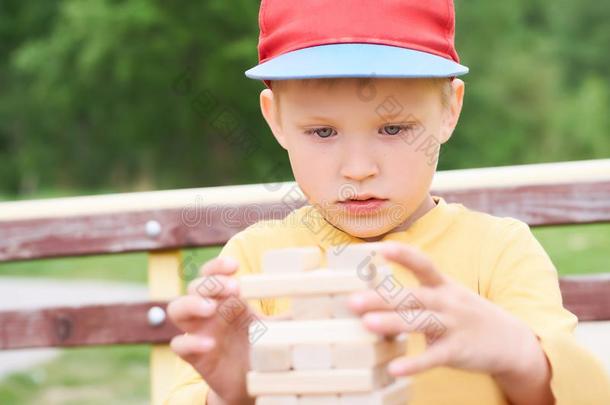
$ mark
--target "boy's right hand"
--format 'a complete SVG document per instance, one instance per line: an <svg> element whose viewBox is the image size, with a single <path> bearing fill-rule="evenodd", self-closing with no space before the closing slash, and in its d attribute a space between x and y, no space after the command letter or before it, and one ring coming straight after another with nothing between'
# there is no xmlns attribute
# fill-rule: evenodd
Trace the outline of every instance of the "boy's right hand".
<svg viewBox="0 0 610 405"><path fill-rule="evenodd" d="M239 265L236 260L226 257L218 257L204 264L200 271L200 276L189 284L187 295L177 298L169 304L167 311L172 322L185 333L173 338L170 345L175 353L194 367L207 383L212 391L208 397L208 404L245 404L254 403L253 398L249 397L246 390L246 376L249 366L249 350L248 329L241 320L250 318L251 310L247 303L239 298L237 280L233 277ZM236 319L230 319L218 309L229 300L239 300L244 308Z"/></svg>

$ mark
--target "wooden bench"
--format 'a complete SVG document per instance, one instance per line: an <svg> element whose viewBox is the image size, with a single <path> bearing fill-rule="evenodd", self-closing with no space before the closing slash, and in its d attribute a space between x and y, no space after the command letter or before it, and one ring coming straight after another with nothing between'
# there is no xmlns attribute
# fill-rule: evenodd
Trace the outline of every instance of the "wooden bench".
<svg viewBox="0 0 610 405"><path fill-rule="evenodd" d="M178 332L164 317L165 303L183 292L181 248L223 245L233 234L258 220L281 217L306 202L293 182L250 185L133 193L0 203L0 262L98 254L112 254L141 251L149 252L148 269L149 302L130 304L122 303L0 312L0 349L44 347L66 347L131 343L153 344L151 358L151 395L153 404L160 404L171 382L174 358L166 343ZM470 208L499 216L512 216L535 226L610 222L610 159L447 171L437 173L432 188L433 193L442 196L449 202L460 202ZM577 315L581 321L610 320L610 276L561 277L561 288L565 306Z"/></svg>

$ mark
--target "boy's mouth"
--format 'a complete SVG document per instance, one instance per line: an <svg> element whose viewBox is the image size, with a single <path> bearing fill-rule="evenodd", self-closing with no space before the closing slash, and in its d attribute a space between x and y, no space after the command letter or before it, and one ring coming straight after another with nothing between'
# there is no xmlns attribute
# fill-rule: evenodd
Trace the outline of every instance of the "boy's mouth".
<svg viewBox="0 0 610 405"><path fill-rule="evenodd" d="M339 205L344 208L348 212L356 214L361 213L369 213L377 210L381 208L385 203L388 200L371 195L361 195L340 201L339 200Z"/></svg>

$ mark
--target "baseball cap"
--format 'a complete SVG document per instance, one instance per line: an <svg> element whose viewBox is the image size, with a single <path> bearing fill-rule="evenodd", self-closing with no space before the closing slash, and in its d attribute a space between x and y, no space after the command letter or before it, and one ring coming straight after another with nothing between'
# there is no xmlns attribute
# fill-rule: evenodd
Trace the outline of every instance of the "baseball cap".
<svg viewBox="0 0 610 405"><path fill-rule="evenodd" d="M249 78L263 80L269 88L269 80L345 77L412 78L427 77L453 77L465 74L470 70L461 64L454 44L455 30L455 14L453 0L262 0L259 12L259 23L258 64L244 73Z"/></svg>

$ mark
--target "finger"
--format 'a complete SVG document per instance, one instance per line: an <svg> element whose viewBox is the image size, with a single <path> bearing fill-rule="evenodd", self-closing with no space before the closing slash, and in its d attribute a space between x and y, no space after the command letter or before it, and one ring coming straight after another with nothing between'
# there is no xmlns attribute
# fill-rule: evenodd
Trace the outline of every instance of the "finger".
<svg viewBox="0 0 610 405"><path fill-rule="evenodd" d="M401 287L400 293L394 293L390 294L382 288L377 287L373 290L368 290L351 294L348 300L348 307L357 314L362 314L366 312L380 310L391 310L402 311L412 309L423 309L438 310L440 304L434 294L433 290L426 288L407 288Z"/></svg>
<svg viewBox="0 0 610 405"><path fill-rule="evenodd" d="M421 310L411 310L400 313L393 311L379 311L369 312L363 315L362 319L364 326L372 332L386 336L391 336L406 332L420 332L425 334L434 332L438 335L442 329L436 327L434 331L430 329L430 319L436 319L437 325L441 324L440 320L440 315L436 314L431 311Z"/></svg>
<svg viewBox="0 0 610 405"><path fill-rule="evenodd" d="M407 376L422 372L435 367L449 365L451 356L450 346L443 343L430 346L422 354L412 357L401 357L390 362L388 366L388 372L392 375L397 376Z"/></svg>
<svg viewBox="0 0 610 405"><path fill-rule="evenodd" d="M395 242L385 242L381 244L380 251L385 258L398 263L411 270L421 283L426 286L439 286L447 281L445 276L437 270L430 258L418 249L412 246Z"/></svg>
<svg viewBox="0 0 610 405"><path fill-rule="evenodd" d="M235 258L228 256L224 256L222 257L217 257L205 263L200 269L199 274L202 276L217 274L221 274L228 275L234 274L237 270L239 266L239 262Z"/></svg>
<svg viewBox="0 0 610 405"><path fill-rule="evenodd" d="M178 298L170 302L167 308L167 312L170 319L180 330L187 332L192 332L199 328L203 320L211 317L216 313L217 303L214 299L206 299L193 295L186 295Z"/></svg>
<svg viewBox="0 0 610 405"><path fill-rule="evenodd" d="M171 341L170 344L171 349L181 358L188 362L192 362L197 358L210 352L217 345L214 339L208 336L202 336L187 334L175 336Z"/></svg>
<svg viewBox="0 0 610 405"><path fill-rule="evenodd" d="M216 274L214 275L204 276L195 279L189 283L187 290L188 290L188 294L203 297L224 297L237 294L239 290L238 282L234 277L230 276Z"/></svg>

